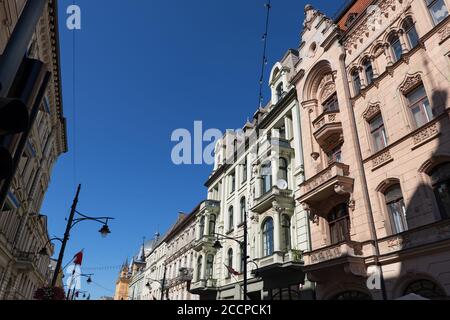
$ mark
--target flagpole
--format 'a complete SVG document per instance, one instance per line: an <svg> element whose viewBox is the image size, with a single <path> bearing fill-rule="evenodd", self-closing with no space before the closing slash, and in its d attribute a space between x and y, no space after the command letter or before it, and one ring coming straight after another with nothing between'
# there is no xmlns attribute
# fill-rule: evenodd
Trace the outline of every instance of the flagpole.
<svg viewBox="0 0 450 320"><path fill-rule="evenodd" d="M78 203L79 196L81 189L81 183L78 187L75 198L74 198L66 228L66 229L59 254L56 267L52 281L52 287L55 287L63 260L64 256L65 249L70 235L70 231L72 226L73 220L76 212L76 208Z"/></svg>

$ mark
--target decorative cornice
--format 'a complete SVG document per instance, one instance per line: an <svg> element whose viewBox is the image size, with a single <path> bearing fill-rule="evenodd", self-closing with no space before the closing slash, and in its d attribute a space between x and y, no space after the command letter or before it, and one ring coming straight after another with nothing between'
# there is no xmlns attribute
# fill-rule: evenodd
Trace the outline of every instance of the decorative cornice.
<svg viewBox="0 0 450 320"><path fill-rule="evenodd" d="M364 113L363 112L363 116L366 121L370 121L373 117L380 113L381 110L380 103L376 102L378 103L370 103L368 107Z"/></svg>
<svg viewBox="0 0 450 320"><path fill-rule="evenodd" d="M419 73L415 73L417 74L407 74L399 89L404 94L406 94L422 82L421 74Z"/></svg>

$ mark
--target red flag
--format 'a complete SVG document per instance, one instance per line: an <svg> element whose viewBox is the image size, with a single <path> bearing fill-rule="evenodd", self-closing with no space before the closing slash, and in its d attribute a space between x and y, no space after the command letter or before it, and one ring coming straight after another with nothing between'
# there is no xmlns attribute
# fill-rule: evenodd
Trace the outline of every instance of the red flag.
<svg viewBox="0 0 450 320"><path fill-rule="evenodd" d="M80 265L80 266L82 265L83 255L83 251L81 251L77 253L74 257L74 264L76 265Z"/></svg>
<svg viewBox="0 0 450 320"><path fill-rule="evenodd" d="M234 269L230 266L225 265L228 271L231 275L238 276L242 274L240 273Z"/></svg>

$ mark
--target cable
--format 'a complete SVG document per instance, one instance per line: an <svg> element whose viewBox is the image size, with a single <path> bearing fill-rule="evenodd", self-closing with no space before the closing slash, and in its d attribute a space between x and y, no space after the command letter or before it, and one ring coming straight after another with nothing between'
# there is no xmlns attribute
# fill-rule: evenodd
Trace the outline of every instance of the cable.
<svg viewBox="0 0 450 320"><path fill-rule="evenodd" d="M71 30L73 34L72 41L73 59L72 63L73 73L72 85L73 95L72 99L73 115L73 126L72 130L73 140L73 181L74 185L77 185L77 130L77 126L76 103L76 61L76 29ZM72 5L76 5L76 1L74 0Z"/></svg>
<svg viewBox="0 0 450 320"><path fill-rule="evenodd" d="M259 99L258 103L259 107L262 107L263 97L263 86L265 70L268 60L266 55L267 51L268 35L269 29L270 15L270 11L272 7L271 4L271 0L269 0L265 5L266 9L267 7L267 12L265 26L265 33L263 34L263 38L262 38L264 43L263 48L262 66L261 69L261 76L259 80L259 86L260 84L259 93Z"/></svg>

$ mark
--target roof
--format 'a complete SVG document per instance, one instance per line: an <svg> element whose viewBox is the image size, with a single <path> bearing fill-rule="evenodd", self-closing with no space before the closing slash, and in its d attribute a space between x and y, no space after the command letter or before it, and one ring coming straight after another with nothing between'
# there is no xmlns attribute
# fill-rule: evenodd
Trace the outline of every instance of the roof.
<svg viewBox="0 0 450 320"><path fill-rule="evenodd" d="M337 22L339 28L345 31L347 31L348 27L347 28L346 23L350 15L355 14L357 15L357 17L367 9L374 1L375 0L353 0L342 12L340 16L338 17Z"/></svg>

